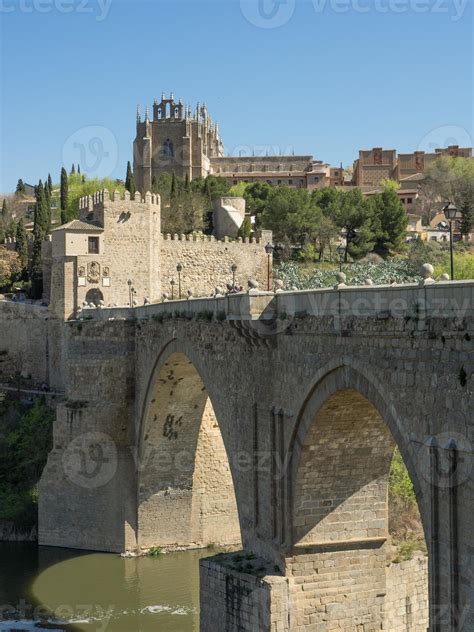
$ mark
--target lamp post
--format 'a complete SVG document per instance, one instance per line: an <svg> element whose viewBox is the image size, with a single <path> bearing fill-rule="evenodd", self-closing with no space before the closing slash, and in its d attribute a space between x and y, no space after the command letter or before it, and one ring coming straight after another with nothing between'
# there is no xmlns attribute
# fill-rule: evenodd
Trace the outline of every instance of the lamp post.
<svg viewBox="0 0 474 632"><path fill-rule="evenodd" d="M450 231L450 253L451 275L451 279L454 280L454 257L453 234L453 224L457 221L462 220L462 213L453 203L448 203L443 210L445 216L449 223Z"/></svg>
<svg viewBox="0 0 474 632"><path fill-rule="evenodd" d="M273 253L274 249L274 245L268 242L265 247L265 251L267 254L267 290L270 291L271 289L271 257Z"/></svg>
<svg viewBox="0 0 474 632"><path fill-rule="evenodd" d="M231 267L232 275L232 289L235 290L235 275L237 270L237 266L234 262Z"/></svg>
<svg viewBox="0 0 474 632"><path fill-rule="evenodd" d="M337 251L339 256L339 268L341 272L342 270L342 262L343 264L346 249L345 245L341 242L337 247Z"/></svg>
<svg viewBox="0 0 474 632"><path fill-rule="evenodd" d="M176 282L175 279L171 279L170 281L171 289L171 300L174 300L174 287Z"/></svg>
<svg viewBox="0 0 474 632"><path fill-rule="evenodd" d="M178 263L176 267L176 268L178 275L178 294L180 300L181 298L181 272L183 268L181 263Z"/></svg>
<svg viewBox="0 0 474 632"><path fill-rule="evenodd" d="M132 280L129 279L127 282L128 287L129 291L129 306L132 307L133 307L133 295Z"/></svg>

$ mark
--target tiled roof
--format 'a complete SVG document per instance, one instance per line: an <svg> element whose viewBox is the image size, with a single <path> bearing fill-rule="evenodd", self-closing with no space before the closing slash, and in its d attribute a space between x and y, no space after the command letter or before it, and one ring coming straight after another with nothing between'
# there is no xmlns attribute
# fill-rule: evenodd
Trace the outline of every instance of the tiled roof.
<svg viewBox="0 0 474 632"><path fill-rule="evenodd" d="M86 232L99 232L104 230L103 228L95 224L86 222L79 220L75 219L54 229L54 231L65 230L69 231Z"/></svg>

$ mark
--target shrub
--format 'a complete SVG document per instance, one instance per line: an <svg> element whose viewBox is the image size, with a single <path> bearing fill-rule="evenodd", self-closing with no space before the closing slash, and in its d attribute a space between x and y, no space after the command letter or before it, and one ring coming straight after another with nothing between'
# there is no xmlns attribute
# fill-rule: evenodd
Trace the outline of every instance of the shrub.
<svg viewBox="0 0 474 632"><path fill-rule="evenodd" d="M19 526L33 526L37 521L37 492L36 487L52 446L52 425L54 417L54 411L48 407L44 401L39 401L27 410L7 399L0 406L0 519L8 520Z"/></svg>

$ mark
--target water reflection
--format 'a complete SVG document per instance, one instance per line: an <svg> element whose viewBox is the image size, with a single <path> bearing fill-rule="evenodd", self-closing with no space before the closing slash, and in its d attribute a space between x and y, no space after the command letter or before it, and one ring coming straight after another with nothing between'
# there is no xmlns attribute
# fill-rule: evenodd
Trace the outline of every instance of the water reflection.
<svg viewBox="0 0 474 632"><path fill-rule="evenodd" d="M54 629L68 631L125 632L143 632L159 630L170 632L189 632L198 629L199 570L198 559L215 553L204 550L173 553L154 558L141 558L125 559L113 554L94 553L29 545L0 543L0 631ZM14 608L17 612L17 623L5 620L5 611Z"/></svg>

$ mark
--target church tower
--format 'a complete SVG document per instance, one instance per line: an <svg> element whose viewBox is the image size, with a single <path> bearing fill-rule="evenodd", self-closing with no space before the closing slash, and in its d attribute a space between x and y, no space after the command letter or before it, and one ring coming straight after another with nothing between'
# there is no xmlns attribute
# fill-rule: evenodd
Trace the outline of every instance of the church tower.
<svg viewBox="0 0 474 632"><path fill-rule="evenodd" d="M158 179L163 172L183 178L187 175L190 180L197 177L206 177L211 171L211 158L224 156L224 147L219 135L218 126L214 125L207 111L206 105L198 104L194 111L180 99L177 103L172 92L168 99L163 92L160 103L155 98L151 120L147 107L143 121L139 110L137 111L136 136L134 143L134 175L137 189L143 193L152 190L153 178Z"/></svg>

